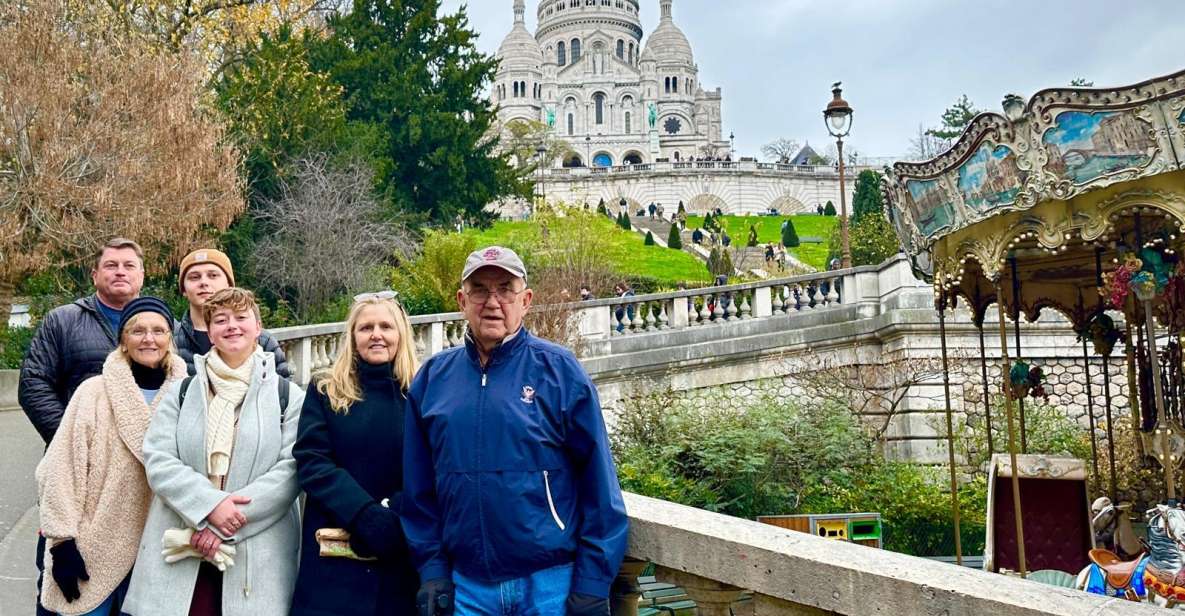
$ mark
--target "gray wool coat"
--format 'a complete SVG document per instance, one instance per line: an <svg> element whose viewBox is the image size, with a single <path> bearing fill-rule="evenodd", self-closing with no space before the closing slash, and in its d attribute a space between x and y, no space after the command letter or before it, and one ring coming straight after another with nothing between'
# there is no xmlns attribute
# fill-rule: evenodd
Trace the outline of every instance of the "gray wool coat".
<svg viewBox="0 0 1185 616"><path fill-rule="evenodd" d="M259 351L251 358L255 365L250 386L242 405L225 492L212 487L207 475L205 448L205 414L208 386L204 356L195 357L197 375L191 382L182 408L178 408L181 382L173 385L153 416L144 440L144 466L154 494L123 611L132 616L187 616L200 561L193 557L168 565L161 554L163 533L170 528L206 528L205 516L231 493L252 498L250 503L240 507L249 520L236 535L225 539L236 547L235 564L224 573L222 604L223 616L286 616L289 608L297 572L300 541L300 523L297 499L299 490L292 450L297 433L304 392L295 386L290 387L288 408L281 415L273 354Z"/></svg>

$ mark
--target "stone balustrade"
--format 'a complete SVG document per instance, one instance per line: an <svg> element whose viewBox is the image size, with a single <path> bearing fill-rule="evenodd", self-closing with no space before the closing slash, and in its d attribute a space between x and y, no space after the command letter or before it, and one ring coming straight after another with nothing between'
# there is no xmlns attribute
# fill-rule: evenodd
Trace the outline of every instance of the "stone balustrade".
<svg viewBox="0 0 1185 616"><path fill-rule="evenodd" d="M876 275L877 267L864 267L764 281L617 298L608 298L570 304L581 338L590 343L620 337L638 337L682 330L816 312L848 303L844 288L854 288L861 275ZM296 382L306 385L313 373L329 367L339 348L344 322L271 329L285 351ZM425 358L443 350L462 344L465 324L461 312L415 316L411 318L418 356ZM612 353L610 346L602 344L587 346L586 357ZM658 337L654 344L664 344Z"/></svg>
<svg viewBox="0 0 1185 616"><path fill-rule="evenodd" d="M718 171L741 172L770 172L784 174L819 176L838 176L837 167L829 165L796 165L776 163L762 163L750 160L742 161L675 161L647 163L606 167L568 167L550 168L543 170L544 176L555 177L632 174L673 171L687 171L706 172ZM865 169L877 169L872 166L850 166L845 170L852 176Z"/></svg>
<svg viewBox="0 0 1185 616"><path fill-rule="evenodd" d="M615 585L614 616L636 616L640 592L635 579L648 561L656 565L655 578L679 586L698 604L698 614L706 616L820 616L829 614L883 616L959 616L1116 615L1161 613L1151 606L1110 598L828 539L628 493L625 497L630 523L628 558Z"/></svg>

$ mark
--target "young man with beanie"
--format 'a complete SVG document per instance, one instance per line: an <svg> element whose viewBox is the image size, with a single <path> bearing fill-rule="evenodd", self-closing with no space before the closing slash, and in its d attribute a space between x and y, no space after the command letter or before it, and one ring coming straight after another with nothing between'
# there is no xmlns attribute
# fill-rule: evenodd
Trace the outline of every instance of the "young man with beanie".
<svg viewBox="0 0 1185 616"><path fill-rule="evenodd" d="M124 238L113 238L98 249L91 274L96 293L54 309L46 314L34 335L21 367L18 386L19 404L48 447L57 430L69 401L83 381L100 373L108 354L117 347L117 334L124 307L139 295L144 281L143 252L137 242ZM43 569L44 538L39 538L36 561L39 572ZM36 613L40 616L49 613L38 604Z"/></svg>
<svg viewBox="0 0 1185 616"><path fill-rule="evenodd" d="M175 325L174 342L182 359L186 362L189 375L195 374L194 355L206 355L212 347L202 309L207 299L220 290L235 286L234 271L229 259L223 252L210 248L201 248L188 253L181 262L178 285L189 304L189 310ZM269 332L263 329L257 342L265 352L274 353L276 372L285 378L290 378L291 374L284 354L279 344Z"/></svg>
<svg viewBox="0 0 1185 616"><path fill-rule="evenodd" d="M422 366L408 393L404 447L403 527L422 581L416 604L421 616L518 613L609 616L609 592L625 553L628 522L595 386L570 350L532 336L521 324L534 299L522 260L511 250L495 246L474 251L466 261L457 299L468 323L465 345L436 354Z"/></svg>

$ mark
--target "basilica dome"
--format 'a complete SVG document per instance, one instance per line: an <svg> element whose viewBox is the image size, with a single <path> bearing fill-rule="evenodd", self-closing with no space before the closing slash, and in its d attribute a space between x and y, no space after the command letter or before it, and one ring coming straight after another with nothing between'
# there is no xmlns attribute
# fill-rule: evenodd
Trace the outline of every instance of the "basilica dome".
<svg viewBox="0 0 1185 616"><path fill-rule="evenodd" d="M515 21L512 29L504 39L497 52L497 57L502 60L498 72L509 71L540 71L543 63L543 56L542 51L535 37L527 30L524 19L525 5L524 0L515 0Z"/></svg>
<svg viewBox="0 0 1185 616"><path fill-rule="evenodd" d="M661 19L659 24L647 41L643 57L644 60L649 60L648 55L661 64L672 64L693 65L693 53L692 48L687 38L678 26L674 23L672 11L673 0L661 0Z"/></svg>

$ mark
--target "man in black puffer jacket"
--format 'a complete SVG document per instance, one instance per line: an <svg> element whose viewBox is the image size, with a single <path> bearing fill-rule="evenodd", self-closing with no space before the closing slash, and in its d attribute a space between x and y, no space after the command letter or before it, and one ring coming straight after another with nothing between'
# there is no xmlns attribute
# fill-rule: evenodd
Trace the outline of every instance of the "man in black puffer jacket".
<svg viewBox="0 0 1185 616"><path fill-rule="evenodd" d="M31 342L29 350L22 363L18 386L19 404L48 446L58 428L67 405L79 385L85 380L100 373L107 356L116 348L118 326L124 306L139 295L144 280L143 251L135 241L122 238L114 238L105 243L96 257L92 277L95 294L54 309L45 316ZM39 573L37 587L40 594L45 539L39 536L36 551L36 563ZM53 616L38 603L36 609L37 616Z"/></svg>
<svg viewBox="0 0 1185 616"><path fill-rule="evenodd" d="M195 375L194 356L207 354L211 347L201 309L208 298L218 291L234 286L234 273L229 258L219 250L205 248L192 251L181 261L178 287L189 303L189 311L175 324L173 341L182 359L186 362L189 374ZM257 342L263 350L274 354L276 372L287 379L292 377L284 354L279 344L269 332L262 330Z"/></svg>

